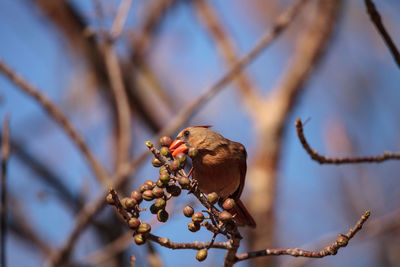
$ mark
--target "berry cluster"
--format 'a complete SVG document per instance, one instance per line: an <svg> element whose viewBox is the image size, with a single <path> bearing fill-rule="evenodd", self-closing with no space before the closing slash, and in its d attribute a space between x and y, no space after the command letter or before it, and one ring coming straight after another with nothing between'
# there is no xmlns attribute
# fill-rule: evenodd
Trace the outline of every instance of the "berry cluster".
<svg viewBox="0 0 400 267"><path fill-rule="evenodd" d="M236 225L234 221L234 216L229 212L235 207L235 201L230 198L223 200L219 198L218 194L214 192L207 195L202 194L197 187L196 181L188 177L183 169L187 161L187 155L183 153L179 153L173 156L169 148L172 142L171 138L165 136L160 139L161 148L158 151L151 142L147 141L146 145L154 155L154 157L151 162L154 167L159 168L159 177L156 181L148 180L141 185L138 190L131 191L130 197L124 197L120 201L115 191L111 189L106 199L109 204L115 206L125 219L128 225L134 232L134 240L137 245L143 245L150 235L151 228L150 224L139 220L140 212L147 210L141 209L140 205L143 201L153 202L149 209L152 214L156 215L158 221L165 223L170 216L166 210L167 202L173 197L177 197L181 194L182 190L187 190L195 195L207 209L200 212L195 212L193 208L189 206L184 207L183 214L192 219L188 224L188 230L192 232L198 232L202 226L214 234L213 239L208 248L199 250L196 256L197 260L202 261L206 259L207 255L207 250L212 247L216 235L221 234L228 236L236 231ZM187 152L191 158L195 157L198 152L196 149L190 148ZM225 210L221 212L213 206L218 203Z"/></svg>

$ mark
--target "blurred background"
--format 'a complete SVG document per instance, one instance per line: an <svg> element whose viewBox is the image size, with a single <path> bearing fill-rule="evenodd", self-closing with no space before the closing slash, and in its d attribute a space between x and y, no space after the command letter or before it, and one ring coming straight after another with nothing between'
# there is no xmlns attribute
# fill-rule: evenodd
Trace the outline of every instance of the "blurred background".
<svg viewBox="0 0 400 267"><path fill-rule="evenodd" d="M302 4L283 32L222 90L199 108L180 126L209 124L227 138L243 143L248 151L248 172L244 198L259 227L254 230L242 229L243 239L239 252L269 248L301 247L305 249L320 250L335 240L338 233L346 233L367 209L371 210L371 218L353 240L336 255L320 259L305 259L282 256L242 262L238 266L400 266L400 166L397 161L351 165L321 165L310 159L298 140L294 123L297 117L307 120L305 134L313 148L328 156L365 156L400 150L400 81L399 68L370 20L363 1L335 1L311 0ZM115 0L8 0L0 2L0 58L58 106L84 138L93 153L109 173L114 174L117 164L119 127L118 112L107 62L107 50L116 53L130 112L129 136L133 140L128 148L129 159L138 159L146 150L144 141L152 139L173 120L182 108L196 99L226 73L235 61L248 53L262 36L274 27L278 17L298 0L257 0L150 0L119 1ZM12 150L7 180L9 205L7 247L8 266L42 266L49 263L66 243L77 224L77 216L85 204L93 203L105 189L95 177L87 161L68 136L35 101L4 76L0 74L0 120L9 114ZM193 250L170 250L153 243L138 247L133 243L128 229L109 206L99 210L73 241L70 250L56 265L75 266L129 266L133 254L136 266L221 266L225 254L223 250L211 249L206 262L198 263ZM193 234L187 230L188 219L180 211L189 203L200 209L193 196L182 195L169 205L170 219L166 224L159 224L150 213L144 219L152 223L155 234L180 242L209 241L212 233L204 230ZM375 1L387 29L396 44L400 44L400 3L395 0ZM146 180L157 179L158 173L148 158L136 161L140 166L129 174L118 192L126 195ZM121 32L108 48L108 37L121 3L125 3L128 14ZM178 128L168 133L174 138Z"/></svg>

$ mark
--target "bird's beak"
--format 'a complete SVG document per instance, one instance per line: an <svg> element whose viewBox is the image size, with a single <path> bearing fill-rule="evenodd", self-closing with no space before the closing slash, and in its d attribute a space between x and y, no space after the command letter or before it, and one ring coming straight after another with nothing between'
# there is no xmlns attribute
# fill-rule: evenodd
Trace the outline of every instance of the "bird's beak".
<svg viewBox="0 0 400 267"><path fill-rule="evenodd" d="M175 140L174 140L172 144L171 144L169 148L172 152L172 156L174 156L178 154L179 153L184 152L188 149L186 145L182 140L177 139Z"/></svg>

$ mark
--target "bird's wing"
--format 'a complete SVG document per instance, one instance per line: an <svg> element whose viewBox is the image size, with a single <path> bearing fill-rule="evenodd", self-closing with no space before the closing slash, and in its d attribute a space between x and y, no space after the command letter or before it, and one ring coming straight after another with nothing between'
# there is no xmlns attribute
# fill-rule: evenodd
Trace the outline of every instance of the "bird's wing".
<svg viewBox="0 0 400 267"><path fill-rule="evenodd" d="M246 175L247 167L246 159L247 155L246 151L244 149L244 157L239 160L238 169L240 177L240 183L238 188L232 195L233 198L238 200L242 193L244 188Z"/></svg>

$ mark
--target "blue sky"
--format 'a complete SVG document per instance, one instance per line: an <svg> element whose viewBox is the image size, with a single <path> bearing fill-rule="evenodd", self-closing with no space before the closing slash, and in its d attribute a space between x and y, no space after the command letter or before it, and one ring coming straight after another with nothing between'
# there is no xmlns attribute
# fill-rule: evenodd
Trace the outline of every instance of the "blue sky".
<svg viewBox="0 0 400 267"><path fill-rule="evenodd" d="M301 246L328 233L346 232L362 214L348 215L344 210L348 208L342 198L344 187L368 196L364 190L369 185L374 185L383 207L376 210L379 216L398 208L399 201L398 162L390 162L379 165L339 166L321 166L310 160L298 142L293 123L297 117L311 118L304 131L312 146L322 153L344 155L340 153L340 142L336 150L329 149L329 133L334 123L342 124L351 141L353 152L358 155L374 155L386 150L399 151L400 141L397 133L399 124L400 74L390 55L364 11L361 1L351 1L344 5L336 34L324 59L308 83L291 115L285 136L277 192L277 247ZM76 81L84 68L80 60L72 56L66 40L34 6L26 1L2 1L0 5L0 57L60 106L85 138L93 150L103 162L110 162L110 115L104 110L101 97L94 97L89 104L75 103L76 97L85 92L84 84ZM227 69L189 4L181 4L168 15L150 51L149 62L169 91L181 94L184 101L188 101L219 78ZM90 200L99 188L83 158L61 130L35 103L0 74L0 94L3 100L0 106L0 119L10 113L12 135L23 142L25 148L59 172L70 190L78 195L82 187L87 188L86 200ZM11 157L8 183L10 190L24 206L33 228L46 240L57 246L61 245L72 229L74 216L70 211L64 208L50 188L37 180L29 170L14 157ZM226 137L244 144L248 149L250 161L257 146L254 127L233 85L229 85L205 106L188 124L211 124ZM246 53L270 25L270 20L250 15L244 1L235 0L228 8L223 1L216 1L217 10L228 29L237 42L237 46L241 54ZM271 89L289 60L293 39L291 30L265 51L246 69L264 92ZM341 250L338 256L326 258L310 264L329 266L374 266L375 255L368 253L374 244L355 242L356 244ZM169 223L156 229L155 234L166 234L176 241L209 240L211 235L205 231L194 234L184 230L188 221L178 211ZM43 259L11 235L9 242L9 264L16 266L41 266ZM397 15L400 8L396 1L381 1L378 6L396 43L400 44L400 22ZM194 266L201 265L194 261L195 251L173 251L156 246L167 266L182 262L191 262ZM135 1L128 19L127 28L139 29L145 8L145 1ZM78 258L97 248L91 243L97 237L89 230L77 244ZM132 152L136 154L145 149L143 142L153 136L148 130L134 129L136 146ZM91 1L73 1L91 24L95 26ZM147 163L135 176L140 181L155 177L158 172ZM221 263L224 253L213 249L206 262L211 265ZM130 249L140 262L144 261L139 252L143 250L132 245ZM369 209L371 200L358 205L363 209ZM118 44L120 56L125 54L123 44ZM359 173L368 173L368 180L362 180ZM40 192L47 192L44 199L37 197ZM354 255L364 255L362 260ZM288 258L279 259L282 264ZM108 27L110 21L103 23Z"/></svg>

